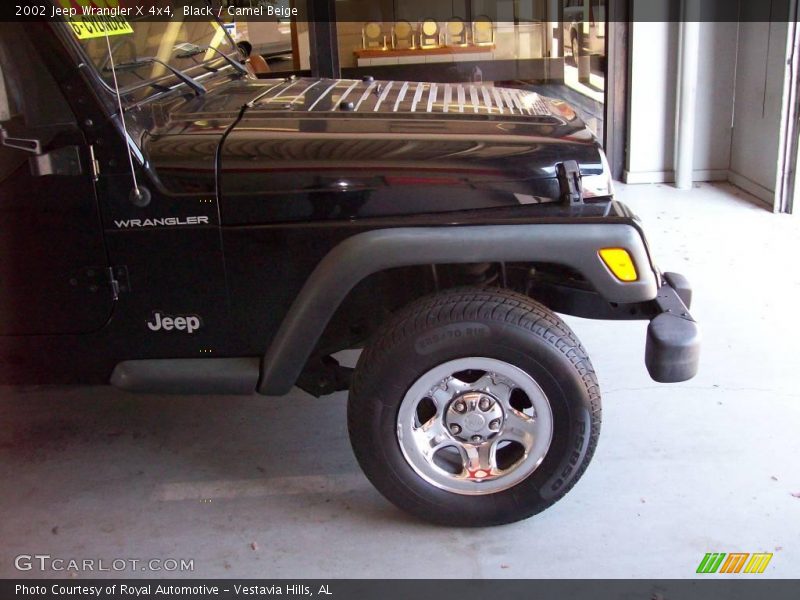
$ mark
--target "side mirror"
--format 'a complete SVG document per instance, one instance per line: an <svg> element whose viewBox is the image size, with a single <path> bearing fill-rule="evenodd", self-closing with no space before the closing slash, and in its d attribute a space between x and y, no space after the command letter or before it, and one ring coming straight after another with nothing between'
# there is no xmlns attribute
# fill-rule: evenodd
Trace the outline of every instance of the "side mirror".
<svg viewBox="0 0 800 600"><path fill-rule="evenodd" d="M39 140L33 139L11 137L3 124L11 120L17 114L14 110L9 97L2 65L2 61L0 61L0 145L10 148L32 153L38 155L42 153L41 144ZM2 53L0 53L0 60L2 57Z"/></svg>

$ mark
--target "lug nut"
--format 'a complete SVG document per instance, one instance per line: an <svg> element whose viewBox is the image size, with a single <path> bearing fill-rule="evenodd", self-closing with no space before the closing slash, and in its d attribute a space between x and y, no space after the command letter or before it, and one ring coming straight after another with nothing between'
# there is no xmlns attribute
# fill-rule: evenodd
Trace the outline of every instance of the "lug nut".
<svg viewBox="0 0 800 600"><path fill-rule="evenodd" d="M471 437L471 441L476 443L481 441L482 439L480 435L475 435Z"/></svg>
<svg viewBox="0 0 800 600"><path fill-rule="evenodd" d="M484 397L480 399L479 406L479 407L481 411L488 411L491 406L491 402L489 398Z"/></svg>
<svg viewBox="0 0 800 600"><path fill-rule="evenodd" d="M494 431L495 431L499 430L500 426L500 419L493 419L489 424L489 428Z"/></svg>
<svg viewBox="0 0 800 600"><path fill-rule="evenodd" d="M463 413L466 409L466 405L463 401L459 401L455 403L454 408L456 412Z"/></svg>
<svg viewBox="0 0 800 600"><path fill-rule="evenodd" d="M451 424L450 426L450 430L454 435L458 435L462 430L460 426L456 424Z"/></svg>

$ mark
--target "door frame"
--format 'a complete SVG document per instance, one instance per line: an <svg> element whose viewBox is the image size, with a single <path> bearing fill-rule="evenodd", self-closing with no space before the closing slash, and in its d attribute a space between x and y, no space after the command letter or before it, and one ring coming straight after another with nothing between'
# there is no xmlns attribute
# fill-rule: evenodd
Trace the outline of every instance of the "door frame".
<svg viewBox="0 0 800 600"><path fill-rule="evenodd" d="M336 16L335 0L307 0L308 10L309 42L310 52L310 66L313 77L334 78L341 78L341 72L339 58L339 49Z"/></svg>
<svg viewBox="0 0 800 600"><path fill-rule="evenodd" d="M629 57L631 0L607 0L606 15L606 53L607 61L605 93L605 116L603 145L608 159L613 180L622 181L627 155L627 137L629 126L629 117L628 113L629 93L630 55Z"/></svg>
<svg viewBox="0 0 800 600"><path fill-rule="evenodd" d="M800 27L798 20L800 10L796 0L790 2L790 14L794 16L787 24L787 59L785 72L783 110L779 144L778 169L773 207L773 212L791 214L800 194L800 182L797 177L800 172Z"/></svg>

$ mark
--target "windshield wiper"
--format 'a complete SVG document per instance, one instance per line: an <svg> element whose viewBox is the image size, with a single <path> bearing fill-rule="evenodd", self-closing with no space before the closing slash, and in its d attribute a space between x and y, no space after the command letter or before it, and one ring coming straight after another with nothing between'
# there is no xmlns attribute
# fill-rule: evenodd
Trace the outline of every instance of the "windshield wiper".
<svg viewBox="0 0 800 600"><path fill-rule="evenodd" d="M193 89L197 95L202 95L207 92L206 88L201 84L184 73L166 62L156 57L144 57L131 62L118 64L116 67L116 71L137 69L146 65L155 63L163 66L182 81ZM111 71L111 67L106 67L103 71Z"/></svg>
<svg viewBox="0 0 800 600"><path fill-rule="evenodd" d="M236 70L241 74L247 75L248 71L245 67L217 48L212 46L203 47L189 43L183 43L174 48L179 51L176 55L177 58L191 58L204 53L210 50L215 52L221 56Z"/></svg>

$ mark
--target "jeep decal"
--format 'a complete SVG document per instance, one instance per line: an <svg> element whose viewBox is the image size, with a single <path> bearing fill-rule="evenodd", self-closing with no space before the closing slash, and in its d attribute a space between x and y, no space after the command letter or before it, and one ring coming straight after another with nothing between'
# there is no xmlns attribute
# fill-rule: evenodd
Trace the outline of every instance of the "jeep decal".
<svg viewBox="0 0 800 600"><path fill-rule="evenodd" d="M202 319L196 315L182 315L174 316L163 314L159 311L154 311L151 320L146 322L147 327L152 331L182 331L191 334L197 330L202 326Z"/></svg>

